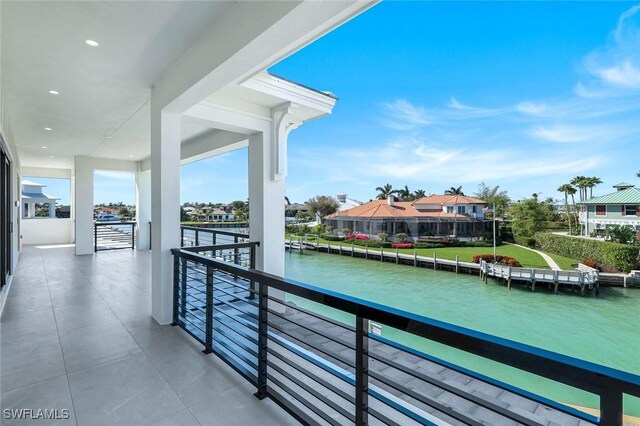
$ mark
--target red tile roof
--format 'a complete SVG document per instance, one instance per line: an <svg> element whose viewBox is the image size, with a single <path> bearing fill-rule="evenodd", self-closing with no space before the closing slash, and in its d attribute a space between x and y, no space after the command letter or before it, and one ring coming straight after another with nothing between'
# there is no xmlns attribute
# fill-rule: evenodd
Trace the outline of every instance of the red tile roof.
<svg viewBox="0 0 640 426"><path fill-rule="evenodd" d="M420 204L437 204L441 205L450 204L464 205L469 204L488 204L483 200L479 199L462 195L440 195L434 194L422 198L412 202L413 205Z"/></svg>
<svg viewBox="0 0 640 426"><path fill-rule="evenodd" d="M350 209L337 212L326 217L327 219L348 218L369 218L369 219L421 217L428 218L449 218L470 219L467 215L452 213L445 213L442 209L418 210L412 205L417 202L395 202L390 206L386 200L375 200ZM429 204L435 204L435 201L428 201ZM442 197L452 198L452 196L437 196ZM425 196L422 200L432 198ZM477 204L476 202L468 203L464 204ZM481 201L479 203L487 204ZM470 199L472 198L464 197Z"/></svg>

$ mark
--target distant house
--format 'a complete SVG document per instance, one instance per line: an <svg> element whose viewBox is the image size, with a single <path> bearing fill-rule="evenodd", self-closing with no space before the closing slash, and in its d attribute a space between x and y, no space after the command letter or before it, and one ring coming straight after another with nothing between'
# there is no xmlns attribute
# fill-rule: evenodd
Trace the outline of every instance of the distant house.
<svg viewBox="0 0 640 426"><path fill-rule="evenodd" d="M390 197L386 200L375 200L330 215L325 218L325 223L336 229L349 229L350 231L374 236L380 233L385 233L391 236L400 233L406 233L409 238L416 239L423 236L443 236L467 239L478 237L480 233L490 230L490 222L485 220L483 210L488 205L483 200L459 195L431 195L412 202L399 202Z"/></svg>
<svg viewBox="0 0 640 426"><path fill-rule="evenodd" d="M355 207L359 206L363 204L363 202L361 202L349 197L346 193L341 192L336 195L336 197L340 204L340 207L337 209L340 211L346 210Z"/></svg>
<svg viewBox="0 0 640 426"><path fill-rule="evenodd" d="M587 236L593 233L600 234L604 234L608 228L616 225L621 226L629 227L636 232L640 232L640 189L629 183L624 182L613 186L616 191L606 195L592 198L582 203L583 207L579 216L580 222Z"/></svg>
<svg viewBox="0 0 640 426"><path fill-rule="evenodd" d="M56 218L56 203L59 198L47 195L48 194L43 193L43 189L46 185L24 179L21 183L22 187L21 194L21 200L23 207L22 211L23 213L22 217L25 219L40 217L45 217Z"/></svg>

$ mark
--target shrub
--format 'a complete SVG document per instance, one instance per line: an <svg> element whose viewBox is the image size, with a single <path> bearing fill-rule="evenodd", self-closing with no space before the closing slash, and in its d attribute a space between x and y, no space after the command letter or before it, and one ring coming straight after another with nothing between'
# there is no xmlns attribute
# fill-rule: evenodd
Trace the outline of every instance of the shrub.
<svg viewBox="0 0 640 426"><path fill-rule="evenodd" d="M407 238L407 234L405 233L399 233L395 234L395 240L398 242L405 242Z"/></svg>
<svg viewBox="0 0 640 426"><path fill-rule="evenodd" d="M382 241L386 241L386 240L388 236L388 234L383 232L381 233L379 233L378 236Z"/></svg>
<svg viewBox="0 0 640 426"><path fill-rule="evenodd" d="M540 248L545 251L576 259L589 258L596 260L600 265L617 270L627 272L640 267L639 250L637 246L606 241L584 239L542 232L535 235L537 241Z"/></svg>
<svg viewBox="0 0 640 426"><path fill-rule="evenodd" d="M410 242L395 242L391 244L392 249L393 248L412 248L413 246L414 245Z"/></svg>
<svg viewBox="0 0 640 426"><path fill-rule="evenodd" d="M526 247L535 247L537 243L536 239L534 237L524 236L516 234L513 234L513 239L515 243Z"/></svg>
<svg viewBox="0 0 640 426"><path fill-rule="evenodd" d="M522 265L514 258L507 256L495 255L495 263L502 264L514 267L521 267ZM478 255L473 255L473 263L479 263L483 260L489 263L494 263L494 254L482 254Z"/></svg>
<svg viewBox="0 0 640 426"><path fill-rule="evenodd" d="M593 259L584 257L586 258L582 258L580 262L586 266L596 269L598 269L599 266L597 261Z"/></svg>
<svg viewBox="0 0 640 426"><path fill-rule="evenodd" d="M414 248L438 248L445 247L444 245L439 243L421 242L418 242L414 243Z"/></svg>
<svg viewBox="0 0 640 426"><path fill-rule="evenodd" d="M345 241L346 243L355 244L353 245L364 247L368 247L381 248L379 247L387 248L391 248L391 243L378 240L364 239L350 239Z"/></svg>
<svg viewBox="0 0 640 426"><path fill-rule="evenodd" d="M329 241L343 241L345 237L341 237L333 234L325 234L321 236L324 240Z"/></svg>

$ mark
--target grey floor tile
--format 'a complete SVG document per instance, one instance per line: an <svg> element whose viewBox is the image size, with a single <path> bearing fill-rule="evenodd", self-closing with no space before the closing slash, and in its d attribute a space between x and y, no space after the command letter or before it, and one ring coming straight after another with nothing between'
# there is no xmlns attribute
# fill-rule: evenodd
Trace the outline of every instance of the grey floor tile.
<svg viewBox="0 0 640 426"><path fill-rule="evenodd" d="M64 333L76 329L105 322L119 322L109 306L99 298L97 299L92 299L84 303L55 307L54 311L59 332Z"/></svg>
<svg viewBox="0 0 640 426"><path fill-rule="evenodd" d="M0 380L2 384L2 391L4 392L66 374L63 358L58 336L54 333L49 337L25 340L7 344L3 342L1 350L0 367Z"/></svg>
<svg viewBox="0 0 640 426"><path fill-rule="evenodd" d="M199 426L200 424L191 413L188 409L186 409L175 414L153 423L152 422L153 426L177 426L175 425L184 426Z"/></svg>
<svg viewBox="0 0 640 426"><path fill-rule="evenodd" d="M299 423L269 399L259 400L253 396L254 388L246 381L226 391L217 395L215 399L216 403L212 405L211 401L205 401L195 406L189 408L196 419L201 425L243 426L256 423L257 418L261 426L271 426L298 425ZM223 411L219 407L224 407Z"/></svg>
<svg viewBox="0 0 640 426"><path fill-rule="evenodd" d="M77 418L79 425L143 425L152 424L184 410L186 408L144 354L134 356L111 363L69 374L69 380Z"/></svg>
<svg viewBox="0 0 640 426"><path fill-rule="evenodd" d="M106 322L60 333L60 339L62 346L66 368L69 373L131 356L142 351L121 323L117 322Z"/></svg>
<svg viewBox="0 0 640 426"><path fill-rule="evenodd" d="M66 374L58 377L10 391L2 393L0 407L3 414L2 425L24 424L45 425L74 425L76 424L72 401ZM53 414L51 418L45 420L36 418L30 419L18 419L16 418L8 419L4 417L6 409L32 409L35 416L38 416L38 410L57 410Z"/></svg>
<svg viewBox="0 0 640 426"><path fill-rule="evenodd" d="M58 335L53 310L51 307L41 309L32 311L28 310L19 310L19 311L8 309L2 316L2 322L0 334L3 345L13 342Z"/></svg>

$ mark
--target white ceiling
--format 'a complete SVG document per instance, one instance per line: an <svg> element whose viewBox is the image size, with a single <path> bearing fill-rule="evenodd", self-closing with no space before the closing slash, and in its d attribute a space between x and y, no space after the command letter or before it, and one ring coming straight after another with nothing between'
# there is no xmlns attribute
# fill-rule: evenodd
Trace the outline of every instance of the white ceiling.
<svg viewBox="0 0 640 426"><path fill-rule="evenodd" d="M230 7L231 2L220 1L172 2L93 2L38 2L22 1L2 3L2 84L3 96L10 112L9 123L23 166L69 168L73 166L73 155L82 155L131 160L139 160L149 155L149 102L151 85L168 66ZM194 134L202 130L187 123L185 133ZM84 43L87 38L100 42L100 47L90 47ZM50 95L48 90L57 90L60 95Z"/></svg>

